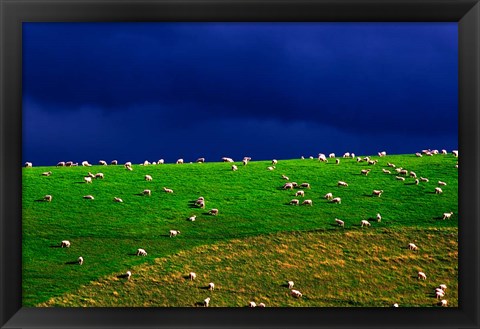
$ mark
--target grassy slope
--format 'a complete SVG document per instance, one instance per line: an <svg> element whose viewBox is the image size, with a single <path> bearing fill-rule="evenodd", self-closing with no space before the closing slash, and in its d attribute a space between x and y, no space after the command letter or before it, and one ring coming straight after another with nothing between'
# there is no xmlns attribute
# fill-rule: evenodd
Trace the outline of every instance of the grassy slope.
<svg viewBox="0 0 480 329"><path fill-rule="evenodd" d="M346 222L346 231L358 232L360 220L372 217L379 211L383 217L382 223L373 222L372 231L406 228L457 228L458 194L458 182L455 158L451 155L417 158L411 155L381 157L378 165L372 166L349 159L341 159L340 165L309 160L281 160L275 171L266 171L269 162L253 162L235 172L230 171L230 164L218 163L150 166L134 166L134 171L128 172L122 166L55 168L25 168L23 178L23 289L24 306L35 305L55 296L61 296L101 277L109 277L141 264L155 264L155 258L167 257L199 246L284 231L339 230L332 223L335 216ZM298 183L309 182L313 188L306 191L306 197L315 201L313 207L287 205L294 192L280 189L284 182L280 174L285 174ZM413 186L413 179L398 182L394 176L382 173L387 161L414 171L420 176L429 178L431 182ZM207 216L205 210L192 207L191 201L202 195L207 199L207 210L214 207L220 210L219 217ZM89 170L94 173L103 172L106 178L89 184L83 183L83 177ZM342 205L327 203L322 197L327 191L342 198ZM447 181L443 195L432 194L438 180ZM52 248L65 238L73 244L70 249ZM84 266L65 265L81 255L85 258ZM451 220L443 221L436 219L448 210L455 213ZM145 248L149 254L146 258L132 255L138 248ZM383 189L384 193L381 198L370 197L372 189ZM51 203L35 202L46 194L54 195ZM178 229L183 233L174 239L168 237L169 229ZM337 180L346 180L350 186L342 189L336 186ZM138 195L145 188L152 189L152 197ZM360 175L360 170L369 167L372 171L368 177ZM167 194L162 191L163 185L173 189L175 194ZM153 176L153 182L146 182L143 177L146 173ZM49 177L40 176L41 172L49 170L54 173ZM113 203L113 196L121 197L125 203ZM85 194L93 194L96 200L83 200ZM198 216L194 223L185 219L194 214ZM457 268L455 260L450 268Z"/></svg>

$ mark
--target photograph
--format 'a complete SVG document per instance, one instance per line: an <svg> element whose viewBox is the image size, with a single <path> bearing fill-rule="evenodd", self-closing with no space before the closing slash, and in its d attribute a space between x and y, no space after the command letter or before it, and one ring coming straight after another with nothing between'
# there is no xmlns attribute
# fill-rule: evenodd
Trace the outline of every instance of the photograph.
<svg viewBox="0 0 480 329"><path fill-rule="evenodd" d="M459 22L237 22L229 21L119 22L22 22L21 39L21 305L28 308L180 308L249 308L438 308L459 308L459 224L467 219L459 210Z"/></svg>

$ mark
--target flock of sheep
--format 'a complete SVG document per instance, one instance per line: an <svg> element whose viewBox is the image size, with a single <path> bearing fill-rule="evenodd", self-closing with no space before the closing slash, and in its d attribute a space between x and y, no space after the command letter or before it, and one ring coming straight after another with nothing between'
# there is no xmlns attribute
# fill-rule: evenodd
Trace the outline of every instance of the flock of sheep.
<svg viewBox="0 0 480 329"><path fill-rule="evenodd" d="M417 186L420 182L428 182L430 179L423 177L417 178L417 174L404 168L397 168L395 164L388 162L386 166L392 168L395 172L394 174L397 180L404 181L406 177L415 178L414 182ZM289 181L283 185L283 190L292 190L300 188L305 189L311 189L311 185L306 182L299 184L295 182L290 182L288 177L282 174L281 179ZM432 156L438 154L447 154L447 150L424 150L415 154L417 157L428 156ZM90 171L84 178L85 184L92 184L93 179L104 179L105 175L102 173L93 174ZM290 291L291 297L300 298L304 295L294 288L294 281L288 281L286 285ZM445 284L440 284L435 290L435 295L438 300L445 296L447 288ZM324 154L320 153L317 158L320 162L328 162L328 159L335 158L335 163L340 165L340 159L336 158L334 153L329 154L328 158ZM293 199L288 203L291 205L304 205L313 206L313 199L304 199L301 203L299 199ZM332 191L324 195L324 199L331 203L341 204L341 197L334 197ZM375 166L379 160L373 160L368 157L356 157L356 162L366 162L370 165ZM202 196L194 201L195 206L204 209L205 207L205 200ZM56 164L61 167L78 166L78 164L71 161L63 161ZM150 165L165 164L164 160L161 159L155 162L146 161L140 164L145 166ZM65 248L71 248L71 242L63 239L60 243L60 247ZM132 274L131 270L117 276L119 278L131 279ZM146 250L142 248L138 248L135 256L147 256ZM340 188L348 188L349 184L344 181L338 181L336 185ZM363 219L360 223L360 227L371 227L370 221ZM413 251L418 251L419 247L412 243L409 243L406 248ZM257 304L251 300L247 306L252 307L265 307L264 303ZM375 189L372 192L372 196L381 197L384 191ZM173 229L169 231L169 237L175 237L182 232ZM279 160L273 159L272 166L268 166L267 170L275 170ZM217 208L213 208L208 211L208 214L215 216L220 212ZM334 221L338 226L345 227L345 222L335 217ZM133 171L132 162L126 162L123 167L127 170ZM443 213L442 220L450 219L454 212ZM211 297L207 297L201 304L206 307L210 306ZM427 279L426 273L420 271L418 274L418 279L425 280ZM305 197L305 190L296 190L295 196ZM367 176L373 169L361 169L360 174ZM355 153L346 153L341 157L355 159ZM52 195L45 195L42 199L46 202L52 202ZM190 272L187 278L192 281L196 279L196 273ZM142 195L151 196L151 190L145 188L142 192ZM440 306L446 307L448 303L446 299L442 299L439 303ZM245 167L251 159L251 158L246 157L241 161ZM81 266L84 262L84 258L80 255L76 261ZM208 291L214 290L215 284L211 281L208 285ZM444 193L440 187L436 187L433 193L438 194ZM144 175L145 182L154 180L151 175ZM88 167L93 166L87 161L82 161L81 166ZM172 189L163 187L164 193L175 193ZM392 170L383 168L382 171L385 174L392 174ZM378 212L375 219L379 223L383 217ZM233 163L233 159L225 157L221 161ZM114 197L113 202L124 202L120 197ZM386 157L386 152L378 152L378 157ZM103 160L99 160L99 165L107 166L107 162ZM94 196L90 195L86 195L82 198L94 200ZM232 164L231 171L238 171L238 166ZM195 162L200 163L205 162L205 158L198 158ZM42 172L42 176L51 176L52 172ZM194 215L188 218L189 221L196 221L196 216ZM34 165L30 162L26 162L24 167L31 167ZM438 180L438 186L444 186L448 184ZM183 164L184 160L179 158L175 164ZM118 165L118 160L113 160L110 165ZM451 153L458 158L458 151L455 150ZM398 303L394 303L392 307L399 307ZM309 159L315 159L311 155ZM458 161L455 167L458 168ZM301 159L306 159L302 155Z"/></svg>

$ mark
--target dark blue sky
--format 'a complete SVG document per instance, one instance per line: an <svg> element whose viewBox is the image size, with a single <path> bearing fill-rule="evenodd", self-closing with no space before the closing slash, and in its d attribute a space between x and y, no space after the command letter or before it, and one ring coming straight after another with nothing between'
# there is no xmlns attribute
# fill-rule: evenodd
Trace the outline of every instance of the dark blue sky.
<svg viewBox="0 0 480 329"><path fill-rule="evenodd" d="M362 155L384 150L388 153L413 153L424 148L458 149L458 23L23 23L23 160L39 165L51 165L61 161L131 161L135 163L163 158L169 163L181 157L190 162L202 156L208 161L217 161L225 155L239 160L246 155L254 159L291 158L334 152L340 155L347 151Z"/></svg>

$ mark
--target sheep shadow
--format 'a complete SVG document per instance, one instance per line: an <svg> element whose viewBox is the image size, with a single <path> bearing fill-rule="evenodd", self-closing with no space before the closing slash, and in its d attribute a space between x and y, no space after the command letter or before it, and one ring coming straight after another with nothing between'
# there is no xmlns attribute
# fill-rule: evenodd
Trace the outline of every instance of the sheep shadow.
<svg viewBox="0 0 480 329"><path fill-rule="evenodd" d="M436 216L438 217L434 217L431 219L438 220L443 220L443 217L441 216Z"/></svg>
<svg viewBox="0 0 480 329"><path fill-rule="evenodd" d="M135 253L129 253L126 255L131 256L137 256L137 254Z"/></svg>
<svg viewBox="0 0 480 329"><path fill-rule="evenodd" d="M363 196L368 197L373 197L373 195L371 194L363 194Z"/></svg>
<svg viewBox="0 0 480 329"><path fill-rule="evenodd" d="M182 278L188 281L192 281L194 280L190 280L190 276L189 275L185 275L183 276L182 277Z"/></svg>
<svg viewBox="0 0 480 329"><path fill-rule="evenodd" d="M63 248L59 245L50 245L50 248Z"/></svg>
<svg viewBox="0 0 480 329"><path fill-rule="evenodd" d="M284 283L280 285L281 287L288 288L289 287L288 283Z"/></svg>
<svg viewBox="0 0 480 329"><path fill-rule="evenodd" d="M89 184L83 181L81 182L75 182L75 184Z"/></svg>
<svg viewBox="0 0 480 329"><path fill-rule="evenodd" d="M418 185L414 182L410 182L408 183L404 183L404 185Z"/></svg>
<svg viewBox="0 0 480 329"><path fill-rule="evenodd" d="M132 195L139 196L144 196L144 194L142 193L136 193Z"/></svg>
<svg viewBox="0 0 480 329"><path fill-rule="evenodd" d="M202 286L198 287L198 289L205 290L209 290L209 286Z"/></svg>
<svg viewBox="0 0 480 329"><path fill-rule="evenodd" d="M203 302L196 302L194 305L197 307L204 307L205 306Z"/></svg>
<svg viewBox="0 0 480 329"><path fill-rule="evenodd" d="M197 208L201 208L199 207L193 203L192 203L188 205L188 207L193 209Z"/></svg>
<svg viewBox="0 0 480 329"><path fill-rule="evenodd" d="M116 276L118 277L116 278L123 279L128 278L128 274L121 274Z"/></svg>
<svg viewBox="0 0 480 329"><path fill-rule="evenodd" d="M78 261L69 261L64 263L67 265L78 265L79 264Z"/></svg>
<svg viewBox="0 0 480 329"><path fill-rule="evenodd" d="M39 199L35 200L35 202L48 202L46 200L42 199Z"/></svg>
<svg viewBox="0 0 480 329"><path fill-rule="evenodd" d="M430 191L428 192L424 192L427 194L437 194L437 193L433 191L434 192Z"/></svg>

